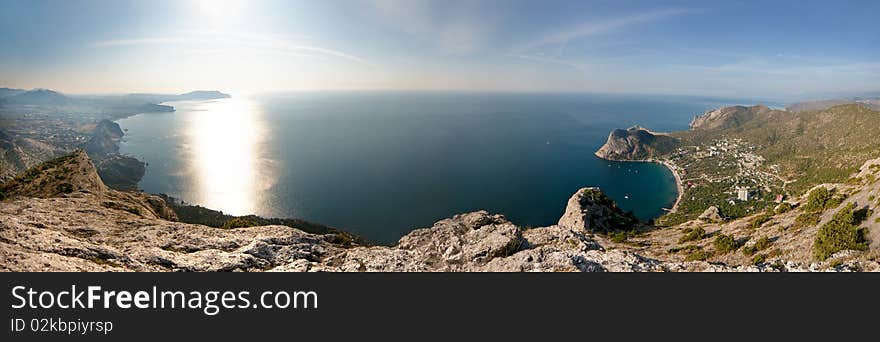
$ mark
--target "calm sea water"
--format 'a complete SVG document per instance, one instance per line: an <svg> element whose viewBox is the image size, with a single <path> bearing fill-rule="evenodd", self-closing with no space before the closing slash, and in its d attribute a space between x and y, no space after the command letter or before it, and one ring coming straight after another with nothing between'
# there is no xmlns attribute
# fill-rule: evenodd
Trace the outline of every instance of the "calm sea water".
<svg viewBox="0 0 880 342"><path fill-rule="evenodd" d="M566 94L385 93L352 93L336 92L237 97L215 101L170 103L178 109L173 113L146 113L118 121L127 132L120 150L148 162L147 172L139 186L148 192L169 194L186 201L233 214L255 214L272 217L296 217L345 229L380 243L392 243L414 228L424 227L453 214L482 209L505 215L516 224L527 226L553 225L563 213L568 197L582 186L599 186L623 208L644 219L655 217L673 202L677 194L671 173L657 164L607 162L594 157L593 152L602 145L611 129L638 124L660 132L685 129L690 119L703 111L737 101L691 97L625 96Z"/></svg>

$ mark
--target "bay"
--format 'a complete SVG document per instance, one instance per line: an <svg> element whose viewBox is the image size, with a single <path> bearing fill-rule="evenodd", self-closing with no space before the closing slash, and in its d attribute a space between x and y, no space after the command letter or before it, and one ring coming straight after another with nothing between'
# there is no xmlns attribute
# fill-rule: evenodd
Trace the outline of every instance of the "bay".
<svg viewBox="0 0 880 342"><path fill-rule="evenodd" d="M706 110L735 103L753 104L749 101L685 96L423 92L308 92L256 95L235 94L229 99L198 102L171 102L177 112L140 114L117 121L126 132L120 151L148 162L147 171L139 186L147 192L168 194L191 203L237 215L255 214L267 217L295 217L344 229L378 243L391 244L414 228L429 227L437 220L468 211L481 210L503 214L520 226L542 226L554 224L564 211L567 199L580 187L598 186L623 208L646 220L661 215L678 196L671 172L660 164L611 162L598 159L592 153L603 144L610 130L638 124L655 131L684 130L692 117Z"/></svg>

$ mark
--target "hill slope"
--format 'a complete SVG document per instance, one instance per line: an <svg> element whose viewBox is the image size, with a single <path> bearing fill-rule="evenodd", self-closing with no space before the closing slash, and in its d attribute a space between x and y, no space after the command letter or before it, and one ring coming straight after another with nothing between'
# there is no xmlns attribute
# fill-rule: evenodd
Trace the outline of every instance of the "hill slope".
<svg viewBox="0 0 880 342"><path fill-rule="evenodd" d="M817 184L845 182L867 160L880 157L880 113L860 104L846 104L818 111L795 112L770 109L764 106L731 107L710 111L694 119L689 130L669 134L678 144L651 145L652 158L670 163L678 169L684 190L678 211L663 218L667 224L675 224L696 218L710 206L717 206L730 217L735 218L757 213L772 205L778 196L787 197L800 196ZM747 189L748 201L737 200L737 187ZM634 160L642 158L608 158L620 160ZM600 151L613 143L609 137L609 142Z"/></svg>

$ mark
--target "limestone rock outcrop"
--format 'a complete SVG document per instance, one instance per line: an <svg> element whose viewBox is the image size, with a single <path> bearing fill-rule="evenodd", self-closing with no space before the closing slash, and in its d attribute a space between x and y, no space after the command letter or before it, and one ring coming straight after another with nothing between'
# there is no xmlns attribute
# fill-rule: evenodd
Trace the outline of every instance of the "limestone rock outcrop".
<svg viewBox="0 0 880 342"><path fill-rule="evenodd" d="M595 154L599 158L610 160L645 160L650 159L660 152L674 148L679 141L675 138L665 134L652 132L639 126L633 126L625 130L623 129L615 129L609 135L606 142Z"/></svg>
<svg viewBox="0 0 880 342"><path fill-rule="evenodd" d="M697 218L706 222L716 223L724 221L724 217L720 209L716 206L710 206Z"/></svg>
<svg viewBox="0 0 880 342"><path fill-rule="evenodd" d="M574 229L595 232L609 232L619 230L631 230L639 221L630 213L626 213L619 209L613 200L609 199L599 188L591 187L579 189L568 201L565 212L558 222L558 226Z"/></svg>
<svg viewBox="0 0 880 342"><path fill-rule="evenodd" d="M93 193L104 193L107 189L97 173L94 166L86 153L82 150L76 150L71 154L50 160L32 168L0 186L0 194L7 198L20 196L29 197L48 198L84 190Z"/></svg>

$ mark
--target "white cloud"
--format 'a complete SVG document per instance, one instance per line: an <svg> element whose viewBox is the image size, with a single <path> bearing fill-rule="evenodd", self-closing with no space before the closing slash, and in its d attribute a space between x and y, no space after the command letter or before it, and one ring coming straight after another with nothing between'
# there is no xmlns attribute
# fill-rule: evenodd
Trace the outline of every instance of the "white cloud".
<svg viewBox="0 0 880 342"><path fill-rule="evenodd" d="M214 34L209 32L187 31L174 36L158 37L147 37L107 40L94 43L94 47L116 47L150 45L181 45L193 51L199 51L203 53L211 51L219 53L236 53L263 52L316 57L332 57L368 66L372 65L365 59L346 52L320 46L295 42L263 34Z"/></svg>
<svg viewBox="0 0 880 342"><path fill-rule="evenodd" d="M475 52L485 48L493 34L500 18L499 10L483 8L486 4L475 2L442 2L438 3L425 0L368 0L367 4L378 23L387 27L393 27L413 37L422 43L432 45L447 54L463 54Z"/></svg>
<svg viewBox="0 0 880 342"><path fill-rule="evenodd" d="M589 22L555 31L521 45L513 50L520 52L527 52L533 49L552 46L559 47L563 47L573 40L597 35L623 29L631 26L659 20L666 18L691 12L690 10L678 9L667 9L614 18L614 19L596 22Z"/></svg>

